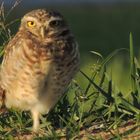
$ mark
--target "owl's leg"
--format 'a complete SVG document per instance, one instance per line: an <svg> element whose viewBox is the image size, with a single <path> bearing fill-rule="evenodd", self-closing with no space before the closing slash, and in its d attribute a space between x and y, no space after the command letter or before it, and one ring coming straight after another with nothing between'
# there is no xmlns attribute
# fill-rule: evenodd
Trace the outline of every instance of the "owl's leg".
<svg viewBox="0 0 140 140"><path fill-rule="evenodd" d="M33 132L37 132L39 129L39 123L40 125L39 119L40 113L36 110L31 110L33 121Z"/></svg>

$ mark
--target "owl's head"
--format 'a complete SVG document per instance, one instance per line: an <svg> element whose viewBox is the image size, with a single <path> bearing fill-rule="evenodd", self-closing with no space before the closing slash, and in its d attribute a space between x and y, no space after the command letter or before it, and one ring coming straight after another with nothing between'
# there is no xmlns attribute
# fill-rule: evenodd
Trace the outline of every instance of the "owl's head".
<svg viewBox="0 0 140 140"><path fill-rule="evenodd" d="M46 39L44 38L51 37L55 37L60 35L64 35L68 33L69 32L68 27L62 15L58 12L45 10L46 9L36 9L38 10L34 10L28 13L23 17L21 21L21 25L20 28L27 31L36 36L39 38Z"/></svg>

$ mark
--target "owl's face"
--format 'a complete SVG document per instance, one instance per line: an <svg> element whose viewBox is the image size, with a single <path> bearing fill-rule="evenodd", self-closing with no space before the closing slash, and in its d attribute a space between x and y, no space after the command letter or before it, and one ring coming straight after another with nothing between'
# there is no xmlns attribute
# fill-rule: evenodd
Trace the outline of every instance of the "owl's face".
<svg viewBox="0 0 140 140"><path fill-rule="evenodd" d="M36 36L39 38L44 39L48 37L56 36L62 33L67 31L67 27L66 23L63 18L61 14L57 12L44 10L45 9L37 9L39 10L34 10L28 13L22 18L21 22L21 26L20 28L27 31Z"/></svg>

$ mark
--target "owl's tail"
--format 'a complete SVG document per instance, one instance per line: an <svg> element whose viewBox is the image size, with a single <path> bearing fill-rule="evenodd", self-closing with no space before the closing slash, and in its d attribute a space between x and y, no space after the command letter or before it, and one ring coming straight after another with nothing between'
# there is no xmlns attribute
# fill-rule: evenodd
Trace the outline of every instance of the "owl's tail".
<svg viewBox="0 0 140 140"><path fill-rule="evenodd" d="M4 106L5 102L4 104L5 100L5 95L4 91L1 87L0 85L0 108Z"/></svg>
<svg viewBox="0 0 140 140"><path fill-rule="evenodd" d="M5 92L1 87L0 85L0 115L2 115L2 116L6 114L7 114L7 109L5 105Z"/></svg>

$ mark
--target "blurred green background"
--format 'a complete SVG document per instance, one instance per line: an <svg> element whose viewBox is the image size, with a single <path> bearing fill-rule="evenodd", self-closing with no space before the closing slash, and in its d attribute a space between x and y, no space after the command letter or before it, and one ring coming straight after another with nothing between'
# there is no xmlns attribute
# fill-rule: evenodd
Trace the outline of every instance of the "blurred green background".
<svg viewBox="0 0 140 140"><path fill-rule="evenodd" d="M134 47L136 55L139 56L140 40L140 2L129 1L110 1L106 0L102 1L93 0L81 0L77 1L69 0L67 2L63 0L51 0L53 1L47 0L34 1L32 0L22 0L22 2L12 11L7 19L7 23L8 22L12 21L17 18L20 19L24 14L33 9L39 8L43 8L54 9L60 11L64 16L68 22L78 41L81 54L81 69L82 69L89 74L90 72L90 66L92 66L97 62L98 58L93 54L89 51L95 51L101 53L105 57L115 50L119 48L129 48L129 33L132 32L134 41ZM131 89L129 87L130 84L128 75L129 73L129 54L127 51L123 51L118 55L117 59L112 59L110 67L108 67L109 71L112 75L112 77L115 83L119 84L120 90L124 90L126 92ZM15 1L5 0L6 11L10 10ZM17 31L20 21L18 21L10 27L13 34ZM85 82L81 82L84 87Z"/></svg>
<svg viewBox="0 0 140 140"><path fill-rule="evenodd" d="M135 49L137 53L139 52L140 40L139 38L140 34L140 3L108 3L106 4L101 2L97 4L97 3L80 2L75 4L70 3L66 3L60 2L62 3L57 4L59 0L55 4L55 0L54 0L53 4L46 1L41 1L37 3L32 0L27 1L23 0L11 13L8 19L8 22L15 19L16 18L21 18L24 14L32 9L39 8L43 8L54 9L59 11L62 13L69 23L79 43L81 53L82 53L81 57L84 58L88 58L84 55L88 54L90 56L89 50L90 51L94 51L92 50L99 52L104 55L107 55L114 50L118 48L128 48L129 44L129 33L132 32L133 34ZM7 12L15 1L11 1L8 3L6 3L7 8ZM17 30L17 25L15 28L11 27L11 28L15 33Z"/></svg>

